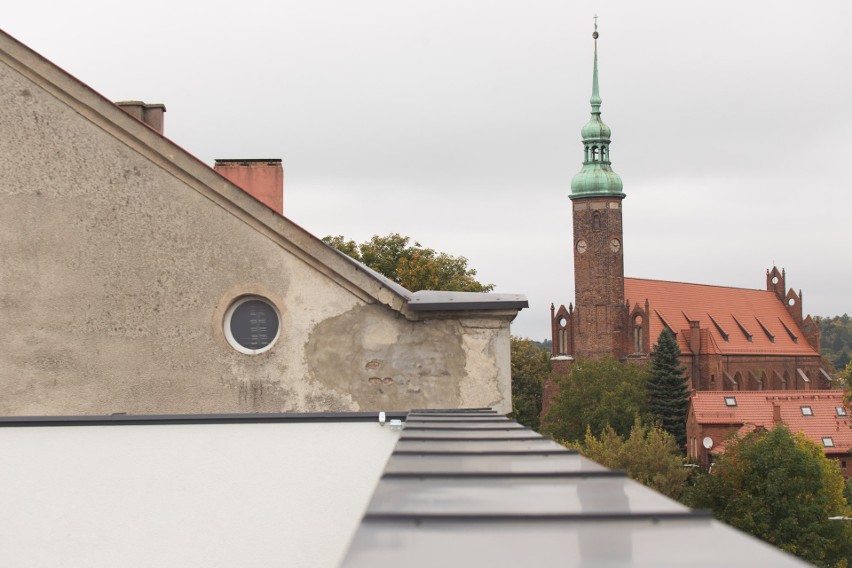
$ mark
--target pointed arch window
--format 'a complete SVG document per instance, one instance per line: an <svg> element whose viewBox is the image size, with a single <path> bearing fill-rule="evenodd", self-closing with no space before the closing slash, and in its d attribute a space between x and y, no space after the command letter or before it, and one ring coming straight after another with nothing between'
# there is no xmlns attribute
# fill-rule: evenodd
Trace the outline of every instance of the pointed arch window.
<svg viewBox="0 0 852 568"><path fill-rule="evenodd" d="M600 212L597 211L593 212L592 226L593 230L599 230L601 227L601 219Z"/></svg>
<svg viewBox="0 0 852 568"><path fill-rule="evenodd" d="M563 316L558 321L557 326L557 342L558 340L557 351L558 355L568 355L568 338L567 319Z"/></svg>
<svg viewBox="0 0 852 568"><path fill-rule="evenodd" d="M643 329L643 319L641 315L637 314L634 318L633 323L633 333L634 353L642 353L644 344Z"/></svg>

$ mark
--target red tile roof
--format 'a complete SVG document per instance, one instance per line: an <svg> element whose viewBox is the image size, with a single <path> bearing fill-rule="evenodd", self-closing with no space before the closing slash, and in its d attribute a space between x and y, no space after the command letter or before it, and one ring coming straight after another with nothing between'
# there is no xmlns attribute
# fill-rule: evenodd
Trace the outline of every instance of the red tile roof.
<svg viewBox="0 0 852 568"><path fill-rule="evenodd" d="M779 405L781 421L792 431L803 433L825 450L826 454L847 454L852 446L852 430L849 416L838 416L836 407L844 407L844 390L830 390L808 391L797 390L793 391L700 391L693 394L691 412L695 413L696 422L700 425L726 425L739 426L740 435L759 427L770 429L774 426L774 406ZM835 447L824 447L822 437L831 437ZM725 397L734 397L737 406L726 406ZM809 416L803 414L802 407L809 407L813 414Z"/></svg>
<svg viewBox="0 0 852 568"><path fill-rule="evenodd" d="M802 332L774 292L768 291L633 278L624 278L625 296L632 306L637 304L644 308L645 300L649 300L651 340L655 342L665 323L676 333L682 353L691 353L688 343L689 318L699 321L702 331L707 330L707 338L701 337L701 349L711 353L730 354L818 355L804 337ZM784 325L796 336L797 340L792 339Z"/></svg>

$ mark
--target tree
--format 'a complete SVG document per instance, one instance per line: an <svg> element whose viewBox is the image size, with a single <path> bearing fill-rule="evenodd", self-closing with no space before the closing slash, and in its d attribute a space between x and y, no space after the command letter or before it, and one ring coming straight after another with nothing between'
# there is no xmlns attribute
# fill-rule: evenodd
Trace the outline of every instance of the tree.
<svg viewBox="0 0 852 568"><path fill-rule="evenodd" d="M606 427L600 436L595 436L588 429L581 444L574 445L583 455L594 461L611 469L623 470L633 479L674 499L680 499L692 470L685 467L685 460L672 435L656 425L652 426L645 425L637 416L628 437L619 436L612 427Z"/></svg>
<svg viewBox="0 0 852 568"><path fill-rule="evenodd" d="M342 236L325 236L322 241L361 262L411 291L430 290L489 292L494 288L494 284L482 284L475 279L476 270L468 267L468 259L464 257L456 257L421 246L419 242L410 243L410 239L395 232L386 236L374 235L369 241L359 244Z"/></svg>
<svg viewBox="0 0 852 568"><path fill-rule="evenodd" d="M608 425L620 436L628 435L637 416L643 419L648 419L647 388L647 367L633 364L623 364L611 357L595 360L579 360L573 363L569 374L554 376L558 389L543 420L543 430L557 439L568 441L580 441L589 427L593 435L600 435Z"/></svg>
<svg viewBox="0 0 852 568"><path fill-rule="evenodd" d="M800 434L794 436L782 423L769 430L753 431L741 439L732 439L726 446L725 453L717 460L712 473L702 475L688 492L687 501L691 506L712 509L717 518L802 558L822 566L844 566L852 553L852 524L828 519L831 517L850 515L849 507L843 496L844 481L838 465L827 458L820 447Z"/></svg>
<svg viewBox="0 0 852 568"><path fill-rule="evenodd" d="M648 385L649 409L653 418L661 424L662 428L673 436L679 448L684 449L686 442L686 421L690 395L684 368L680 363L680 350L674 334L665 327L660 334L652 354L652 363Z"/></svg>
<svg viewBox="0 0 852 568"><path fill-rule="evenodd" d="M520 423L538 431L540 424L540 417L542 406L542 398L544 382L550 374L550 353L542 349L534 342L525 338L511 337L512 417Z"/></svg>
<svg viewBox="0 0 852 568"><path fill-rule="evenodd" d="M852 361L850 361L839 375L839 379L836 382L840 383L838 387L845 390L845 405L848 409L852 409Z"/></svg>
<svg viewBox="0 0 852 568"><path fill-rule="evenodd" d="M818 318L820 330L820 345L823 358L829 360L836 369L841 369L845 367L852 357L852 319L846 313L840 316Z"/></svg>

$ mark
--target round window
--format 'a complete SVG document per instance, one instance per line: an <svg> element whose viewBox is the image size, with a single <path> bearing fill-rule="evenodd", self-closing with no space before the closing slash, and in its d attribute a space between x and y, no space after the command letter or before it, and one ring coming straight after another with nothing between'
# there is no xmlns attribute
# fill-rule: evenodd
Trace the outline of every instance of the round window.
<svg viewBox="0 0 852 568"><path fill-rule="evenodd" d="M239 299L230 306L225 315L224 322L224 333L227 340L232 347L238 351L247 354L257 354L262 353L270 349L278 338L280 327L280 319L278 310L269 300L256 296L247 296Z"/></svg>

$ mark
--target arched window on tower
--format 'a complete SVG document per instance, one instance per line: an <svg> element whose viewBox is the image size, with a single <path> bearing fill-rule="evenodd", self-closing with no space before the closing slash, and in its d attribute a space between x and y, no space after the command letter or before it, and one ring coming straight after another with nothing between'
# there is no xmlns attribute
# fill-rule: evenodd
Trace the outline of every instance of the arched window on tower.
<svg viewBox="0 0 852 568"><path fill-rule="evenodd" d="M560 355L568 355L568 336L567 321L565 317L561 317L558 321L557 336L557 353Z"/></svg>
<svg viewBox="0 0 852 568"><path fill-rule="evenodd" d="M642 316L637 314L634 318L633 323L633 347L634 353L638 354L643 352L644 343L643 330L643 320Z"/></svg>
<svg viewBox="0 0 852 568"><path fill-rule="evenodd" d="M592 228L595 230L599 230L601 227L601 221L600 214L597 210L593 213Z"/></svg>
<svg viewBox="0 0 852 568"><path fill-rule="evenodd" d="M597 160L598 162L598 147L596 146L592 146L592 161L596 162Z"/></svg>
<svg viewBox="0 0 852 568"><path fill-rule="evenodd" d="M607 161L607 147L602 145L601 150L601 161L603 162Z"/></svg>

